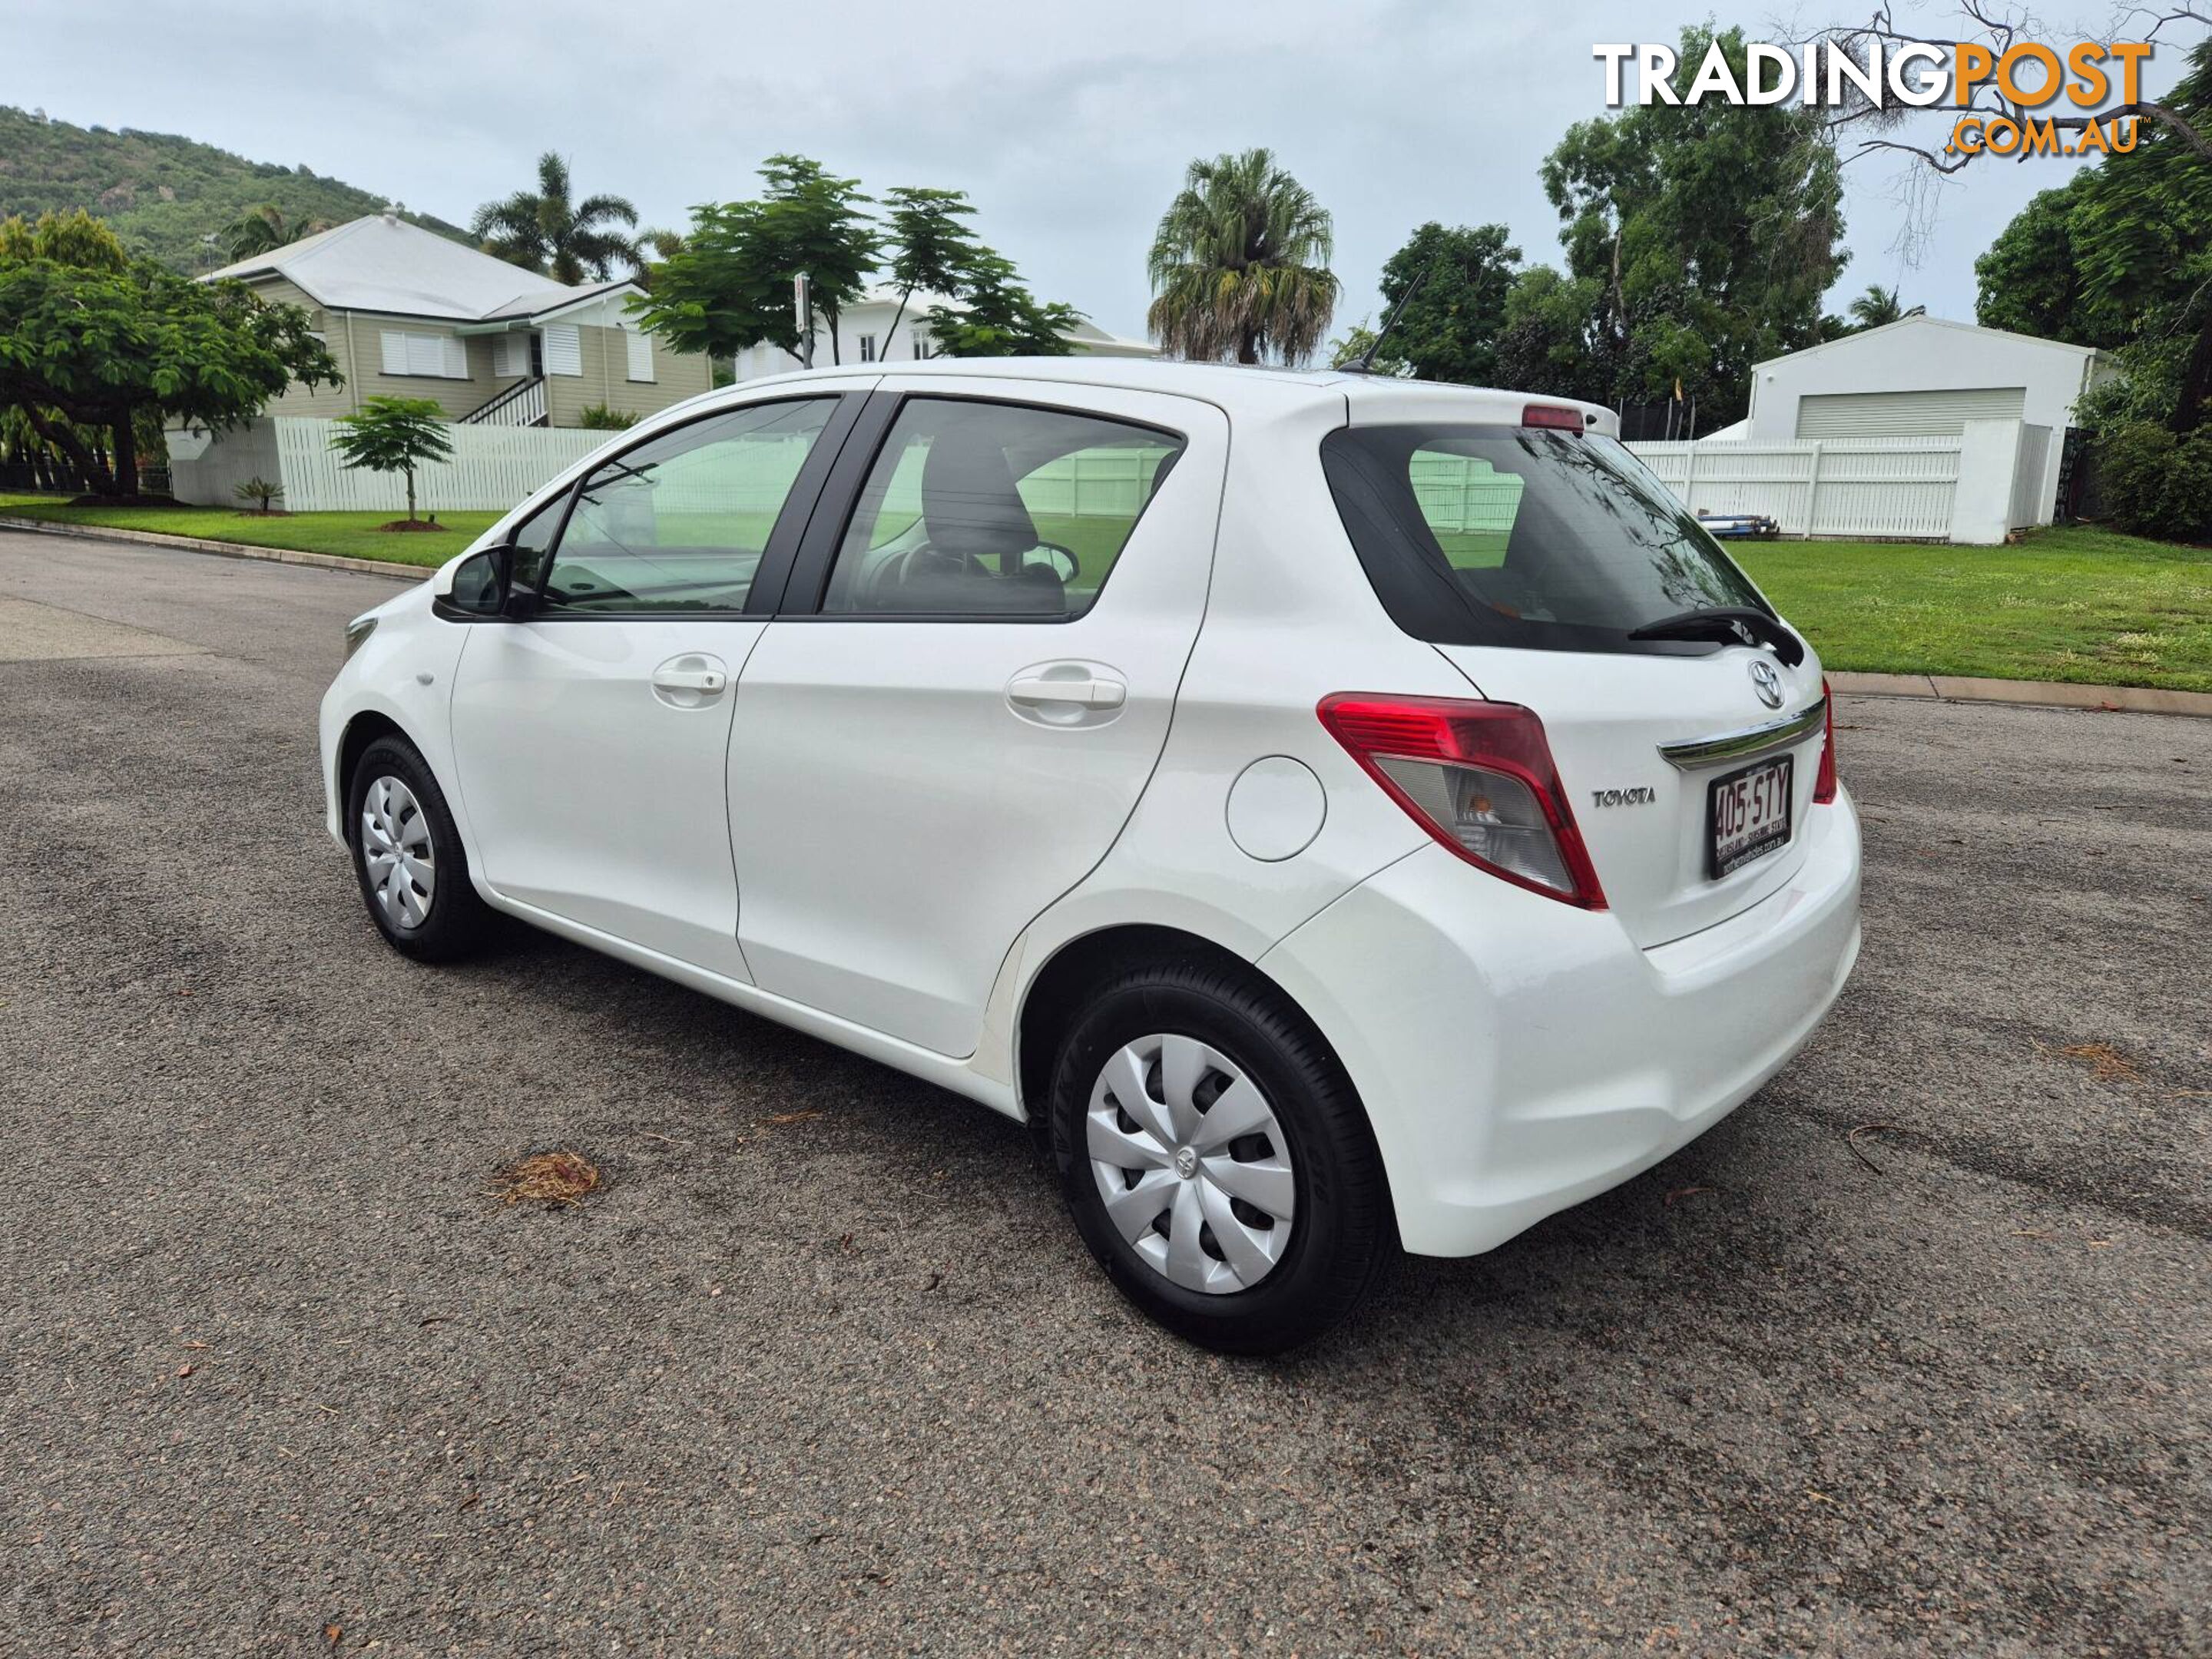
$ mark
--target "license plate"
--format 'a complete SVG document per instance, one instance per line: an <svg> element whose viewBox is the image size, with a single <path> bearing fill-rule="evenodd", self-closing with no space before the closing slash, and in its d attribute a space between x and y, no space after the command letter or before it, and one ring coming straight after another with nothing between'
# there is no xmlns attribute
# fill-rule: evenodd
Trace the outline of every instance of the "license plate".
<svg viewBox="0 0 2212 1659"><path fill-rule="evenodd" d="M1713 781L1709 792L1709 876L1717 880L1787 842L1790 836L1793 757L1784 755Z"/></svg>

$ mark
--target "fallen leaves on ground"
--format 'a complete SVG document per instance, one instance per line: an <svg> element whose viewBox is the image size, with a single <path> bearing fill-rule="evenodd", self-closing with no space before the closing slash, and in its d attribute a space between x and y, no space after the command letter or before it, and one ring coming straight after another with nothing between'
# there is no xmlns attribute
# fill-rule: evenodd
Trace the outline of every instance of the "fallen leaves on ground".
<svg viewBox="0 0 2212 1659"><path fill-rule="evenodd" d="M2036 1045L2041 1051L2089 1066L2093 1077L2099 1081L2137 1081L2141 1074L2136 1064L2109 1044L2100 1042L2069 1044L2054 1048L2039 1042Z"/></svg>
<svg viewBox="0 0 2212 1659"><path fill-rule="evenodd" d="M602 1184L599 1168L581 1154L565 1148L527 1157L501 1173L491 1194L506 1205L532 1200L557 1206L574 1206Z"/></svg>

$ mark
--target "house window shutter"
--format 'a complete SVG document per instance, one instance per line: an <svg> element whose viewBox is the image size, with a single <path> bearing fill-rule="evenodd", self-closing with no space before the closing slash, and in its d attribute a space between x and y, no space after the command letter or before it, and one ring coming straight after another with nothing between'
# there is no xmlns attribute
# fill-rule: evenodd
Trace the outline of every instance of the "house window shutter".
<svg viewBox="0 0 2212 1659"><path fill-rule="evenodd" d="M380 337L382 373L387 375L405 375L410 372L408 359L408 335L398 331L382 331Z"/></svg>
<svg viewBox="0 0 2212 1659"><path fill-rule="evenodd" d="M580 376L583 374L580 331L575 325L555 325L545 328L544 335L545 369L550 375Z"/></svg>
<svg viewBox="0 0 2212 1659"><path fill-rule="evenodd" d="M465 340L448 335L442 339L445 374L448 377L465 380L471 377Z"/></svg>
<svg viewBox="0 0 2212 1659"><path fill-rule="evenodd" d="M625 336L628 356L627 378L632 381L651 382L655 379L651 337L641 331L626 331Z"/></svg>

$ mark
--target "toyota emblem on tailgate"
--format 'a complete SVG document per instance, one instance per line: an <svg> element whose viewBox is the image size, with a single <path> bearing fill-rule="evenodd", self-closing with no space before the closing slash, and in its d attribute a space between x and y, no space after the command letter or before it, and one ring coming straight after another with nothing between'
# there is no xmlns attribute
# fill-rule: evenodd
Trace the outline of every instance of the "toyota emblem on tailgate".
<svg viewBox="0 0 2212 1659"><path fill-rule="evenodd" d="M1749 664L1749 672L1759 697L1769 708L1779 708L1784 700L1784 691L1779 674L1771 664L1760 659Z"/></svg>

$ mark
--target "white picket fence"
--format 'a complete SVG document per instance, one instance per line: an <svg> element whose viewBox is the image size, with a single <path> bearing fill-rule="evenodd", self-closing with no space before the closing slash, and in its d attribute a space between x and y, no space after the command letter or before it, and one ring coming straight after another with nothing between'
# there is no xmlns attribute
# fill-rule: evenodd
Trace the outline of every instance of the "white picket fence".
<svg viewBox="0 0 2212 1659"><path fill-rule="evenodd" d="M416 505L423 511L507 510L574 463L623 434L609 432L455 424L446 428L454 450L451 460L424 467L416 473ZM273 422L285 508L294 512L362 510L404 512L406 505L405 479L400 475L346 469L329 444L336 422L311 417L276 416Z"/></svg>
<svg viewBox="0 0 2212 1659"><path fill-rule="evenodd" d="M1695 513L1764 514L1773 517L1788 536L1944 539L1951 531L1962 440L1954 436L1871 438L1769 443L1722 441L1632 443L1627 447Z"/></svg>

